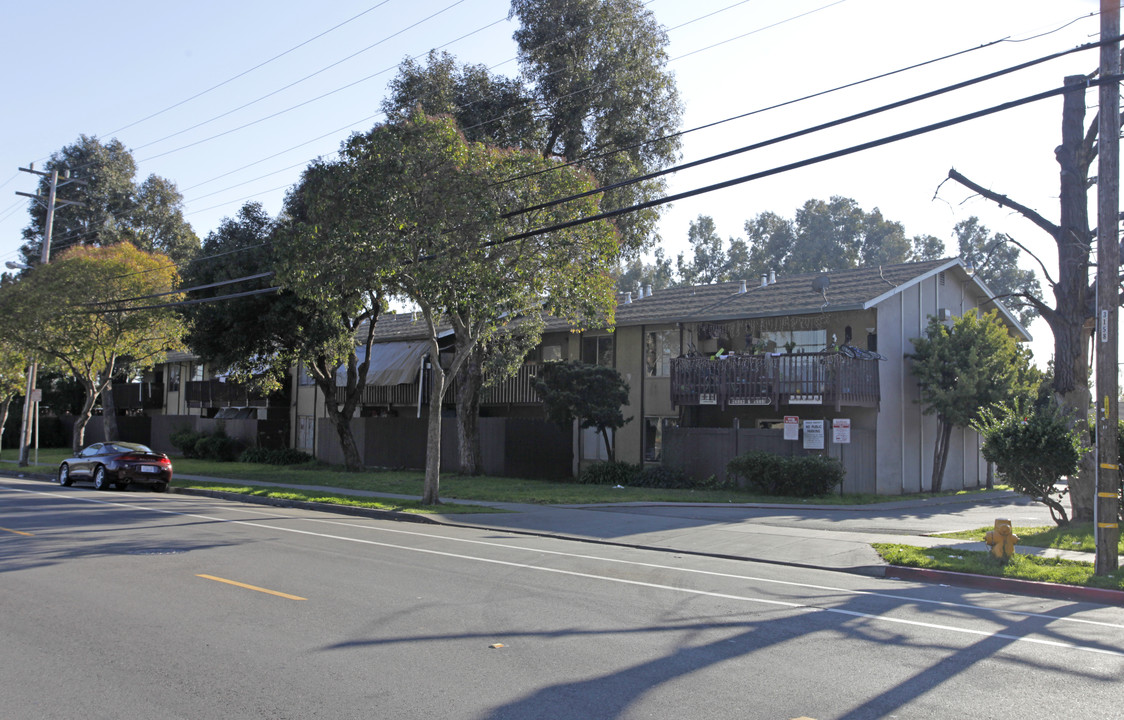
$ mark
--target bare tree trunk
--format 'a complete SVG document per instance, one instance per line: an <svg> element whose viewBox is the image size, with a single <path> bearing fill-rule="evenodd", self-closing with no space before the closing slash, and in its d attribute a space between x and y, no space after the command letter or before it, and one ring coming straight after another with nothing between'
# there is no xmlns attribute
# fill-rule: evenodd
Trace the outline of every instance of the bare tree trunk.
<svg viewBox="0 0 1124 720"><path fill-rule="evenodd" d="M447 376L441 367L439 357L433 357L431 361L431 391L428 411L426 464L422 503L433 505L440 504L439 491L440 483L442 408Z"/></svg>
<svg viewBox="0 0 1124 720"><path fill-rule="evenodd" d="M10 404L13 397L12 395L7 395L0 403L0 449L2 449L3 441L3 429L6 423L9 413Z"/></svg>
<svg viewBox="0 0 1124 720"><path fill-rule="evenodd" d="M479 426L480 393L483 386L483 374L481 364L480 350L478 346L470 353L457 375L456 402L460 472L465 475L479 475L482 471Z"/></svg>
<svg viewBox="0 0 1124 720"><path fill-rule="evenodd" d="M943 416L938 416L938 430L934 449L933 466L931 484L931 492L936 493L941 491L943 484L943 476L947 462L952 425Z"/></svg>
<svg viewBox="0 0 1124 720"><path fill-rule="evenodd" d="M78 416L74 425L72 433L72 452L76 455L80 451L84 444L84 436L86 427L92 415L93 410L98 394L98 388L79 378L85 390L85 394L82 411Z"/></svg>
<svg viewBox="0 0 1124 720"><path fill-rule="evenodd" d="M111 381L102 389L101 394L103 413L103 420L104 436L105 440L121 440L118 426L115 399L113 395L113 385Z"/></svg>

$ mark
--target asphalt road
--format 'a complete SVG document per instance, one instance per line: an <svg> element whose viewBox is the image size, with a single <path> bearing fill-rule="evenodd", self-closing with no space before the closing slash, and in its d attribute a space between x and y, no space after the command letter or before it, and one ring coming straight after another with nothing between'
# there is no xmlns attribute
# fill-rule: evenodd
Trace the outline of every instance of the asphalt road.
<svg viewBox="0 0 1124 720"><path fill-rule="evenodd" d="M461 528L399 523L248 505L190 496L108 492L0 478L0 712L3 718L552 718L884 718L1119 717L1119 680L1124 674L1124 609L869 578Z"/></svg>

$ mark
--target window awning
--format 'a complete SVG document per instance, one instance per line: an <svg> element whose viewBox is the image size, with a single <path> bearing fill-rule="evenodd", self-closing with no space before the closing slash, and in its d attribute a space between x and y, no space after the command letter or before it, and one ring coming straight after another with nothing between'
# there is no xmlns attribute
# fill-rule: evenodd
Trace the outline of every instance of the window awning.
<svg viewBox="0 0 1124 720"><path fill-rule="evenodd" d="M429 350L429 344L425 341L409 342L377 343L371 347L371 361L367 376L366 385L388 386L412 383L416 381L421 359ZM336 372L336 386L346 386L346 366L341 366ZM358 363L364 360L364 348L360 347L356 349Z"/></svg>

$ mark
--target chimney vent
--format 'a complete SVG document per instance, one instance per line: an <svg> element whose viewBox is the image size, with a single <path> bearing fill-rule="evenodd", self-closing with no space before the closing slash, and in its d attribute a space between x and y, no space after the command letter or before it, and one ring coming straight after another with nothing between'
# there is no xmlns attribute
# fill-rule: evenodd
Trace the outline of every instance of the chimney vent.
<svg viewBox="0 0 1124 720"><path fill-rule="evenodd" d="M645 297L649 297L651 296L653 291L652 286L653 285L650 284L646 285L644 291L644 295Z"/></svg>
<svg viewBox="0 0 1124 720"><path fill-rule="evenodd" d="M743 278L740 282L739 294L743 294L747 292L747 282Z"/></svg>
<svg viewBox="0 0 1124 720"><path fill-rule="evenodd" d="M766 274L762 274L761 277L761 286L763 287L768 285L768 275Z"/></svg>
<svg viewBox="0 0 1124 720"><path fill-rule="evenodd" d="M769 273L769 284L775 284L776 282L776 275L775 270L770 270Z"/></svg>
<svg viewBox="0 0 1124 720"><path fill-rule="evenodd" d="M632 300L632 295L631 291L629 291L624 293L624 299L623 303L626 304L631 304Z"/></svg>

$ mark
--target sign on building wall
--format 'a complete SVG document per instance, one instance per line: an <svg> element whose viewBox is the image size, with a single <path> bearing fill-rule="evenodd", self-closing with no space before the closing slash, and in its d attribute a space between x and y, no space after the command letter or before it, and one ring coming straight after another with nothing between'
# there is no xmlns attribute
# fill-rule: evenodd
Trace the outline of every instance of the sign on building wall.
<svg viewBox="0 0 1124 720"><path fill-rule="evenodd" d="M825 433L823 420L804 420L804 438L803 447L806 449L824 449L825 445Z"/></svg>
<svg viewBox="0 0 1124 720"><path fill-rule="evenodd" d="M851 441L851 421L847 418L837 418L833 420L833 443L840 444L849 444Z"/></svg>
<svg viewBox="0 0 1124 720"><path fill-rule="evenodd" d="M799 440L799 416L784 416L784 439L787 440L794 441Z"/></svg>

